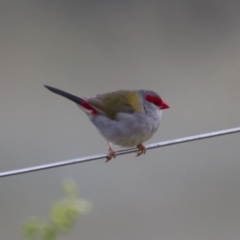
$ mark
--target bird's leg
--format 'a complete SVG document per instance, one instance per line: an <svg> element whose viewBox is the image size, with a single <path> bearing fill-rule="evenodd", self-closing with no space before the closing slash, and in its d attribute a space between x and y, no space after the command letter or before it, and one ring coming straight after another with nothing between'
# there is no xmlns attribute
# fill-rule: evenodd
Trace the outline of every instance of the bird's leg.
<svg viewBox="0 0 240 240"><path fill-rule="evenodd" d="M144 145L143 144L139 144L137 145L138 151L136 156L139 156L146 153L146 149Z"/></svg>
<svg viewBox="0 0 240 240"><path fill-rule="evenodd" d="M107 142L108 146L108 156L106 158L106 162L110 161L112 158L116 158L115 152L113 151L109 143L110 142Z"/></svg>

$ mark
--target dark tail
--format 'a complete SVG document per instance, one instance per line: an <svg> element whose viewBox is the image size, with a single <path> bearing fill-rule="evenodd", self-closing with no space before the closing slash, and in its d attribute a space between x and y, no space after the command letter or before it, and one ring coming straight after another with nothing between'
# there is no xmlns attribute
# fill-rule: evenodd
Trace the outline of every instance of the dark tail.
<svg viewBox="0 0 240 240"><path fill-rule="evenodd" d="M84 100L78 97L63 91L46 85L44 85L46 88L52 92L64 97L76 103L81 105Z"/></svg>

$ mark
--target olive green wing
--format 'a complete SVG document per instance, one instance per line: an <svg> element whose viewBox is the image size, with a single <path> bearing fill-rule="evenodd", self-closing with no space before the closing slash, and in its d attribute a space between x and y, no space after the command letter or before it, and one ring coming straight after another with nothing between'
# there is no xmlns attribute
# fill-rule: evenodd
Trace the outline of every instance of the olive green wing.
<svg viewBox="0 0 240 240"><path fill-rule="evenodd" d="M135 111L142 112L144 111L142 105L141 101L140 96L137 91L131 91L122 90L114 92L95 96L97 97L87 99L87 102L92 106L99 112L104 115L112 119L115 119L117 113L121 112L124 113L131 113Z"/></svg>

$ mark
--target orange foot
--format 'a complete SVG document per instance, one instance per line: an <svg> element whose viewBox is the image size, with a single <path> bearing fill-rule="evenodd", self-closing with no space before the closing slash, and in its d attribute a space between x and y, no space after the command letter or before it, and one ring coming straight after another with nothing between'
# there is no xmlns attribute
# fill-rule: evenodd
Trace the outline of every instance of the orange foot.
<svg viewBox="0 0 240 240"><path fill-rule="evenodd" d="M115 153L110 146L108 142L108 156L106 157L106 161L104 162L107 162L111 160L112 158L116 158L116 154Z"/></svg>
<svg viewBox="0 0 240 240"><path fill-rule="evenodd" d="M144 145L140 144L137 145L138 151L136 156L139 156L146 153L146 149Z"/></svg>

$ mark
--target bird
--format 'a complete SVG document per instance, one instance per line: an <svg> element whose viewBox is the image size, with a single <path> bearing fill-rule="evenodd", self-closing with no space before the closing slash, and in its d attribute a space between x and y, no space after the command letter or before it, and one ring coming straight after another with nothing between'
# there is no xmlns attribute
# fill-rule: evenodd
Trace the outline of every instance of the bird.
<svg viewBox="0 0 240 240"><path fill-rule="evenodd" d="M111 147L112 144L122 147L134 147L138 148L136 156L139 156L146 153L146 149L143 143L152 137L157 130L159 126L162 115L162 110L169 108L169 105L165 102L162 99L156 92L149 90L120 90L103 94L96 95L95 97L81 98L66 92L50 86L44 85L49 91L64 97L72 101L77 104L79 108L85 112L89 119L95 126L99 132L107 142L108 150L108 154L106 158L106 163L117 156Z"/></svg>

